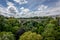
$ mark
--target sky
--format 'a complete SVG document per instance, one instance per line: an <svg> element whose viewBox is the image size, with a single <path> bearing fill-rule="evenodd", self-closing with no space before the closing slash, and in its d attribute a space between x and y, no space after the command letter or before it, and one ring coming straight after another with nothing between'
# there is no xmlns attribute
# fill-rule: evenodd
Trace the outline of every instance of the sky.
<svg viewBox="0 0 60 40"><path fill-rule="evenodd" d="M60 0L0 0L0 15L3 15L7 17L16 17L14 18L26 17L26 18L29 17L39 16L37 17L42 16L47 16L56 15L60 15Z"/></svg>

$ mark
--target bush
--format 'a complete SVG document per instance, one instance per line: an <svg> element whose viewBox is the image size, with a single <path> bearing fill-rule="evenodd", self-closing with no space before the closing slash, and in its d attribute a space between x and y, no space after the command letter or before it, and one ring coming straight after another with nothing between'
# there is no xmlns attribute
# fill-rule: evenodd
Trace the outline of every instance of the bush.
<svg viewBox="0 0 60 40"><path fill-rule="evenodd" d="M25 32L19 39L20 40L42 40L42 36L40 34L32 33L30 30L29 32Z"/></svg>
<svg viewBox="0 0 60 40"><path fill-rule="evenodd" d="M0 40L14 40L14 35L10 32L1 32L0 35Z"/></svg>

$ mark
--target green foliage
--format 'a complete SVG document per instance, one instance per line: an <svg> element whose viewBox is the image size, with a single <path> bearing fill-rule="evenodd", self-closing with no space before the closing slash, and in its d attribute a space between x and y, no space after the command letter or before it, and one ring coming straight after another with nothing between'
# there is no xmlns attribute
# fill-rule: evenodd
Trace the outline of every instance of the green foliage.
<svg viewBox="0 0 60 40"><path fill-rule="evenodd" d="M3 17L1 17L0 20L0 31L5 31L10 32L8 31L12 32L11 31L15 29L13 28L18 29L14 27L16 26L20 27L21 25L19 22L19 20L14 18L9 18L7 19Z"/></svg>
<svg viewBox="0 0 60 40"><path fill-rule="evenodd" d="M7 24L12 27L17 26L21 27L20 26L19 20L11 18L10 18L6 20Z"/></svg>
<svg viewBox="0 0 60 40"><path fill-rule="evenodd" d="M43 40L55 40L55 38L53 37L47 37Z"/></svg>
<svg viewBox="0 0 60 40"><path fill-rule="evenodd" d="M0 35L0 40L15 40L14 35L10 32L1 32Z"/></svg>
<svg viewBox="0 0 60 40"><path fill-rule="evenodd" d="M41 19L41 20L37 21L36 20L30 20L31 18L27 18L29 21L27 21L25 23L22 23L22 21L24 22L24 20L21 21L20 18L18 19L18 18L13 18L13 17L8 18L0 15L0 31L1 33L0 33L0 40L14 40L14 35L13 34L15 34L20 28L24 28L25 31L29 31L29 32L26 32L20 37L21 38L21 40L28 40L29 39L29 40L37 40L37 39L39 40L42 39L42 40L60 40L60 17L52 18L52 17L48 17L48 16L47 17L33 17L32 19L36 18L35 19ZM5 31L4 33L3 31ZM12 32L11 34L10 32ZM44 38L42 39L42 37ZM36 33L33 32L36 32ZM33 31L31 32L31 31ZM12 34L12 33L14 33ZM36 33L38 33L36 34ZM39 34L41 34L39 35ZM5 37L5 36L7 36ZM41 38L39 39L39 38ZM25 18L26 19L26 18ZM22 24L22 25L21 25ZM42 36L41 36L42 35ZM3 37L4 37L4 38ZM6 39L7 38L7 39ZM19 40L20 40L20 39Z"/></svg>
<svg viewBox="0 0 60 40"><path fill-rule="evenodd" d="M26 31L31 31L29 30L34 31L35 31L38 25L38 22L34 21L28 21L22 25L24 26L24 27Z"/></svg>
<svg viewBox="0 0 60 40"><path fill-rule="evenodd" d="M5 22L5 18L2 16L0 16L0 31L3 31L3 29Z"/></svg>
<svg viewBox="0 0 60 40"><path fill-rule="evenodd" d="M12 33L16 33L20 28L21 27L16 26L12 28Z"/></svg>
<svg viewBox="0 0 60 40"><path fill-rule="evenodd" d="M56 35L55 36L56 40L60 40L60 26L57 26L55 29L56 33L55 31Z"/></svg>
<svg viewBox="0 0 60 40"><path fill-rule="evenodd" d="M54 24L57 23L57 20L50 20L50 23Z"/></svg>
<svg viewBox="0 0 60 40"><path fill-rule="evenodd" d="M38 26L38 22L31 20L32 21L28 21L22 25L33 27L34 25L34 27Z"/></svg>
<svg viewBox="0 0 60 40"><path fill-rule="evenodd" d="M42 40L42 36L39 34L34 33L30 31L29 32L25 32L19 39L20 40Z"/></svg>
<svg viewBox="0 0 60 40"><path fill-rule="evenodd" d="M43 26L39 26L37 29L37 33L41 34L44 30L44 27Z"/></svg>
<svg viewBox="0 0 60 40"><path fill-rule="evenodd" d="M48 38L53 37L55 38L55 33L54 26L56 25L49 23L51 24L47 24L43 33L42 34L45 40L47 38L49 40L51 40Z"/></svg>

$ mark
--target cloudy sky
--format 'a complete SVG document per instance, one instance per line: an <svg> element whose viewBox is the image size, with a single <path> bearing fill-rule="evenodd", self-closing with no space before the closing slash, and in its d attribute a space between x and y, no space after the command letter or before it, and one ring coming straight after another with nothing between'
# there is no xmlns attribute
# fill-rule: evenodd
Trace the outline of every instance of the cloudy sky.
<svg viewBox="0 0 60 40"><path fill-rule="evenodd" d="M41 16L45 16L56 15L60 15L60 0L0 0L0 15L3 15L7 17L11 17L10 16L18 18L16 17L28 17Z"/></svg>

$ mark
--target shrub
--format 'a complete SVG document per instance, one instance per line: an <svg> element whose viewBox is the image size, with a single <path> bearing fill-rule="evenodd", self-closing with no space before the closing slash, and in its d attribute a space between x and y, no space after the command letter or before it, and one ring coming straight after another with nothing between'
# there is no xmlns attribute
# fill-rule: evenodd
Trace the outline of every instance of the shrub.
<svg viewBox="0 0 60 40"><path fill-rule="evenodd" d="M30 30L29 32L25 32L19 39L20 40L42 40L42 36L40 34L32 33Z"/></svg>
<svg viewBox="0 0 60 40"><path fill-rule="evenodd" d="M0 35L0 40L14 40L14 35L10 32L1 32Z"/></svg>

